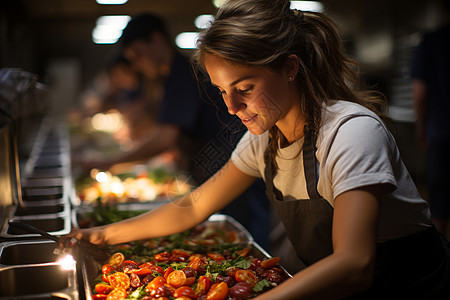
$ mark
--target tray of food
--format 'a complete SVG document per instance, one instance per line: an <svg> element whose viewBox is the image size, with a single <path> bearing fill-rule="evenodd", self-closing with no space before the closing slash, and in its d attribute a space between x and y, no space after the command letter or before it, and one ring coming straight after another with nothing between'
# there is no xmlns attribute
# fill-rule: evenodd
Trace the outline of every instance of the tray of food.
<svg viewBox="0 0 450 300"><path fill-rule="evenodd" d="M99 200L105 203L128 203L151 202L165 201L174 199L190 192L193 187L187 178L181 174L169 171L162 167L160 168L149 168L144 171L136 172L129 172L117 174L95 170L92 170L90 176L81 175L76 178L75 183L76 196L78 197L79 203L88 205L96 202Z"/></svg>
<svg viewBox="0 0 450 300"><path fill-rule="evenodd" d="M87 256L82 264L83 282L87 299L177 299L250 299L272 288L291 276L279 263L279 258L272 257L257 244L253 240L250 234L237 222L227 215L212 215L207 221L189 230L169 236L119 245L109 246L111 257L105 262L95 261Z"/></svg>

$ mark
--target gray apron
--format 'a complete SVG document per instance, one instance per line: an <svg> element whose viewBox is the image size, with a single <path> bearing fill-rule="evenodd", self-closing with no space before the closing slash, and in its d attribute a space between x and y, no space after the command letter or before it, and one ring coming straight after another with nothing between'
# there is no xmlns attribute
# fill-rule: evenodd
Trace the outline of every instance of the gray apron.
<svg viewBox="0 0 450 300"><path fill-rule="evenodd" d="M266 180L266 193L272 204L276 208L286 230L286 234L294 247L298 256L305 265L309 265L332 253L332 243L331 234L333 214L333 209L329 202L319 195L316 187L317 183L315 147L312 137L309 135L305 135L303 150L303 159L304 169L309 199L296 199L285 197L280 192L273 184L272 168L271 163L266 160L265 176Z"/></svg>
<svg viewBox="0 0 450 300"><path fill-rule="evenodd" d="M374 282L370 288L347 298L352 300L399 299L431 299L435 300L450 299L450 245L437 231L434 226L421 232L383 243L377 243L377 256L375 266ZM317 181L315 147L312 137L306 133L303 148L303 157L304 169L309 199L295 199L291 197L284 197L280 191L273 185L273 177L271 167L271 163L266 160L265 176L266 180L266 194L276 208L281 219L286 229L286 233L300 259L308 266L332 253L332 231L333 207L317 192Z"/></svg>

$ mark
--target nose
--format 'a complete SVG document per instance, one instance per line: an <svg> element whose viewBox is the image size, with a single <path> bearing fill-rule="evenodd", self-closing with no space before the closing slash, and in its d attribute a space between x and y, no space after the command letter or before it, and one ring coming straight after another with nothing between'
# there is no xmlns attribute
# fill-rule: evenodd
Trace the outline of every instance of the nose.
<svg viewBox="0 0 450 300"><path fill-rule="evenodd" d="M246 108L246 104L245 103L241 101L240 97L233 96L227 95L223 95L223 99L224 99L226 106L227 104L228 111L231 115L235 115L236 114L240 111L245 109Z"/></svg>

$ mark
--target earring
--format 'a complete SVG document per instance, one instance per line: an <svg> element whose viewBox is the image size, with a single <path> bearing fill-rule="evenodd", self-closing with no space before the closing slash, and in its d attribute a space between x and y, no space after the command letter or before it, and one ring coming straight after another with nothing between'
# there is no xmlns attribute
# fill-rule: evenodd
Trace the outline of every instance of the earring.
<svg viewBox="0 0 450 300"><path fill-rule="evenodd" d="M288 77L289 81L292 81L293 77L291 76Z"/></svg>

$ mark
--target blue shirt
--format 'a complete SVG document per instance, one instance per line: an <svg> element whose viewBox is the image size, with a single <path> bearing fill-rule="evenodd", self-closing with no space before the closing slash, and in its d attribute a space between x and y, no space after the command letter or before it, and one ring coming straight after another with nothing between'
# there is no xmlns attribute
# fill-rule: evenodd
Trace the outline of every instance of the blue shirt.
<svg viewBox="0 0 450 300"><path fill-rule="evenodd" d="M425 34L423 39L417 48L412 64L411 77L423 80L427 86L427 116L426 133L427 137L430 142L441 142L450 139L450 44L450 23L433 32Z"/></svg>

